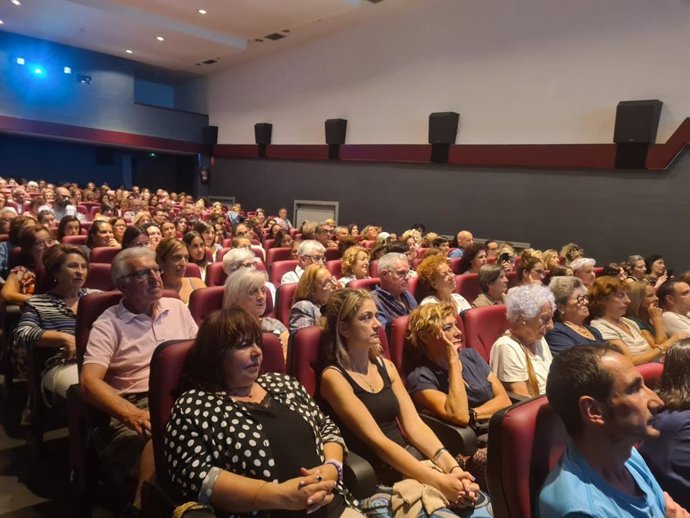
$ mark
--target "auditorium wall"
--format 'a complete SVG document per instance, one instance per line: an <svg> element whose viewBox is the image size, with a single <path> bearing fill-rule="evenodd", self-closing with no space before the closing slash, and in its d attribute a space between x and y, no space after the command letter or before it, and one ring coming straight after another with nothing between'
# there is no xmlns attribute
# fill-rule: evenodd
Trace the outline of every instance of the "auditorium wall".
<svg viewBox="0 0 690 518"><path fill-rule="evenodd" d="M539 248L558 247L571 240L583 245L587 254L597 258L599 262L618 260L634 253L645 254L664 253L668 264L679 272L690 268L690 235L683 229L688 217L688 193L690 189L690 152L685 151L666 172L603 170L594 171L480 168L431 165L370 164L333 162L297 162L264 160L219 159L213 169L210 191L216 195L233 196L249 211L259 206L274 214L282 205L291 208L295 199L340 201L339 223L380 224L387 230L400 231L419 221L437 232L453 234L462 228L469 228L477 237L528 242Z"/></svg>
<svg viewBox="0 0 690 518"><path fill-rule="evenodd" d="M62 124L193 142L201 142L201 128L208 124L208 115L169 109L171 101L176 98L173 85L156 84L159 93L165 89L167 109L135 103L136 63L128 60L0 31L0 116ZM45 69L41 77L31 72L34 65L42 65ZM90 76L90 84L79 84L77 76ZM24 66L16 63L17 56L27 60ZM63 74L64 66L71 67L71 74ZM188 105L180 105L176 102L174 107L188 109Z"/></svg>
<svg viewBox="0 0 690 518"><path fill-rule="evenodd" d="M348 143L426 143L428 114L437 111L457 111L462 115L457 143L486 144L531 143L603 143L612 141L616 103L621 100L657 98L665 102L657 141L664 142L690 112L690 75L688 71L688 31L690 16L687 0L652 2L648 0L531 0L494 1L427 0L413 3L398 12L238 66L198 82L197 102L204 102L212 124L219 125L219 143L227 144L254 143L253 126L255 122L273 122L273 144L311 144L324 142L323 120L337 117L348 118Z"/></svg>

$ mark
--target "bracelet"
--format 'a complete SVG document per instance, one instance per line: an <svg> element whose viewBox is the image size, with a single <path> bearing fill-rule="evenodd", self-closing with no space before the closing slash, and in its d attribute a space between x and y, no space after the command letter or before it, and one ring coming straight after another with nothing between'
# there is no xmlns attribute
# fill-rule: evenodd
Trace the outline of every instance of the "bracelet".
<svg viewBox="0 0 690 518"><path fill-rule="evenodd" d="M448 452L448 451L445 447L441 447L435 452L432 458L432 460L435 464L438 459L444 452Z"/></svg>
<svg viewBox="0 0 690 518"><path fill-rule="evenodd" d="M342 485L343 479L343 463L335 459L329 459L324 462L324 465L328 464L332 465L337 469L338 483Z"/></svg>
<svg viewBox="0 0 690 518"><path fill-rule="evenodd" d="M264 481L259 487L255 493L252 500L252 506L251 504L252 509L256 509L256 501L260 491L268 484L268 481Z"/></svg>
<svg viewBox="0 0 690 518"><path fill-rule="evenodd" d="M450 469L448 473L452 473L454 469L461 469L459 470L464 471L462 467L459 465L455 465Z"/></svg>

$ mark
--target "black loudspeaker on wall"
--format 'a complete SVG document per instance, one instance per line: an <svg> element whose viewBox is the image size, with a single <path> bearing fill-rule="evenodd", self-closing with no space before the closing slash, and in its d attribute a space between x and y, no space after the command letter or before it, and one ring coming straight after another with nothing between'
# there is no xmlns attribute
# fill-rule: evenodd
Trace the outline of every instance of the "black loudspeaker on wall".
<svg viewBox="0 0 690 518"><path fill-rule="evenodd" d="M218 132L218 126L204 126L202 129L202 141L204 145L211 146L217 144Z"/></svg>
<svg viewBox="0 0 690 518"><path fill-rule="evenodd" d="M259 157L266 157L266 146L271 144L272 134L272 124L268 123L256 123L254 127L255 137L255 141L258 146L259 150Z"/></svg>
<svg viewBox="0 0 690 518"><path fill-rule="evenodd" d="M613 140L617 144L616 159L615 164L617 168L645 168L649 144L655 143L663 103L659 100L653 99L651 100L622 101L617 104L615 127Z"/></svg>
<svg viewBox="0 0 690 518"><path fill-rule="evenodd" d="M329 159L338 159L339 155L339 146L345 144L347 128L347 119L329 119L325 121L325 128L326 142L329 146Z"/></svg>
<svg viewBox="0 0 690 518"><path fill-rule="evenodd" d="M432 146L431 160L436 163L446 163L448 160L450 145L455 144L459 121L459 114L455 112L438 112L429 114L429 142Z"/></svg>

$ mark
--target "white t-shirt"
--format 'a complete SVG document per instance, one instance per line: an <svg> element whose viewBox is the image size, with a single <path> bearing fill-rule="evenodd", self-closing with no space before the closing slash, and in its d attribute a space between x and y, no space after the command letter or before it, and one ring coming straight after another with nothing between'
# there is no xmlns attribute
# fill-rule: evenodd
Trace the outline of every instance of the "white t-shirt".
<svg viewBox="0 0 690 518"><path fill-rule="evenodd" d="M670 335L677 333L690 332L690 317L680 314L668 311L665 311L662 315L663 323L664 323L667 334Z"/></svg>
<svg viewBox="0 0 690 518"><path fill-rule="evenodd" d="M284 274L281 279L280 284L298 283L304 271L299 265L294 269L296 270L289 271Z"/></svg>
<svg viewBox="0 0 690 518"><path fill-rule="evenodd" d="M604 340L621 340L633 356L645 353L649 351L650 347L647 341L641 333L639 326L633 321L627 318L623 317L619 321L630 330L630 335L617 326L603 319L596 319L591 322L591 325L600 331Z"/></svg>
<svg viewBox="0 0 690 518"><path fill-rule="evenodd" d="M454 302L457 309L457 313L460 314L472 308L471 304L463 297L456 293L452 293L451 297ZM437 297L432 295L424 298L420 303L420 305L428 304L433 303L440 303L440 301Z"/></svg>
<svg viewBox="0 0 690 518"><path fill-rule="evenodd" d="M500 381L506 383L525 382L529 383L528 367L526 361L525 350L529 356L536 378L540 395L545 393L546 381L552 360L552 356L546 340L542 338L538 343L534 355L508 334L504 334L496 340L492 347L490 355L490 364L492 371Z"/></svg>

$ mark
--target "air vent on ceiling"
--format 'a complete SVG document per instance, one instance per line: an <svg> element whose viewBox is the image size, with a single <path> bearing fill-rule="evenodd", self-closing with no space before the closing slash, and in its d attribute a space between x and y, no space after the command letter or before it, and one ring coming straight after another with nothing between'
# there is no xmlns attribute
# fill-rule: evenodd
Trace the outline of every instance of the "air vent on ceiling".
<svg viewBox="0 0 690 518"><path fill-rule="evenodd" d="M269 39L275 41L282 39L286 37L284 34L277 33L274 33L264 36L264 38Z"/></svg>
<svg viewBox="0 0 690 518"><path fill-rule="evenodd" d="M202 62L204 64L211 65L216 63L219 61L216 59L209 59Z"/></svg>

